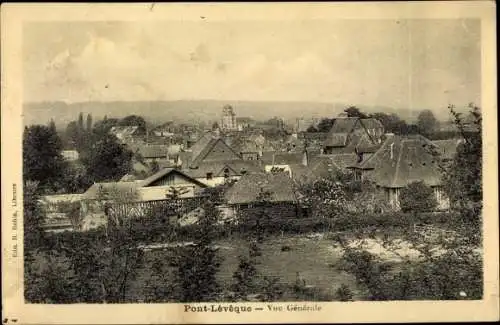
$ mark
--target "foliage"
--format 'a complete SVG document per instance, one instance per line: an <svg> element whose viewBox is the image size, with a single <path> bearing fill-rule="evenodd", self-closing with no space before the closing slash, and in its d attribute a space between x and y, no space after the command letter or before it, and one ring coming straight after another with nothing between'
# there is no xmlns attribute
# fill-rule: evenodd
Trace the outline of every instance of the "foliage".
<svg viewBox="0 0 500 325"><path fill-rule="evenodd" d="M213 242L216 237L216 231L215 227L220 213L211 199L207 198L202 204L204 214L198 222L199 229L195 235L194 245L182 248L174 259L174 264L177 268L174 273L177 286L176 293L177 297L177 301L186 302L192 302L213 301L217 299L220 289L216 279L221 260L217 253L218 249L213 247Z"/></svg>
<svg viewBox="0 0 500 325"><path fill-rule="evenodd" d="M23 180L37 181L41 190L47 192L56 192L62 188L61 179L66 168L66 165L61 154L62 146L62 142L54 128L41 125L32 125L24 129L23 138Z"/></svg>
<svg viewBox="0 0 500 325"><path fill-rule="evenodd" d="M141 135L146 133L146 123L143 117L136 115L130 115L121 119L117 124L117 125L122 126L138 126L138 131Z"/></svg>
<svg viewBox="0 0 500 325"><path fill-rule="evenodd" d="M93 143L91 149L81 154L81 162L85 165L88 177L95 182L108 181L116 181L132 170L132 159L133 153L118 142L114 136L106 134Z"/></svg>
<svg viewBox="0 0 500 325"><path fill-rule="evenodd" d="M146 302L164 302L171 301L174 297L174 285L172 281L172 274L169 269L169 263L166 257L161 256L155 258L151 265L151 274L150 278L146 282L145 286L146 296Z"/></svg>
<svg viewBox="0 0 500 325"><path fill-rule="evenodd" d="M77 202L71 202L61 201L63 202L58 202L57 205L58 206L57 210L65 214L68 219L70 220L74 230L76 231L80 231L82 229L84 216L83 215L80 210L81 210L81 206L80 202L76 201Z"/></svg>
<svg viewBox="0 0 500 325"><path fill-rule="evenodd" d="M349 106L343 111L348 114L346 115L349 117L353 117L366 118L369 116L361 111L360 109L355 106Z"/></svg>
<svg viewBox="0 0 500 325"><path fill-rule="evenodd" d="M470 107L470 114L472 118L472 126L476 132L467 132L467 128L462 118L461 114L456 112L453 106L449 107L455 123L466 143L459 145L453 162L443 177L445 190L451 202L451 206L462 213L466 219L475 222L479 221L479 215L481 214L483 193L482 191L482 115L479 108L471 104Z"/></svg>
<svg viewBox="0 0 500 325"><path fill-rule="evenodd" d="M336 300L341 301L352 301L353 299L353 294L349 287L345 284L342 284L336 291L335 296Z"/></svg>
<svg viewBox="0 0 500 325"><path fill-rule="evenodd" d="M384 237L382 246L401 258L401 262L393 262L382 258L380 254L374 254L359 246L347 245L345 238L337 239L344 251L344 256L337 267L354 275L359 285L365 289L365 299L372 300L415 300L419 299L434 300L481 299L482 295L482 259L473 249L468 240L457 237L450 238L446 241L441 239L436 243L432 244L419 236L408 234L404 238L411 244L411 248L418 252L417 257L408 257L397 254L397 247L389 237ZM371 238L374 235L367 235Z"/></svg>
<svg viewBox="0 0 500 325"><path fill-rule="evenodd" d="M39 203L40 197L38 182L29 181L25 181L23 191L24 227L23 225L24 235L24 248L26 252L42 246L44 241L44 235L43 224L45 220L45 214Z"/></svg>
<svg viewBox="0 0 500 325"><path fill-rule="evenodd" d="M335 119L334 119L325 118L321 119L316 128L317 130L317 132L322 132L326 133L329 132L335 121Z"/></svg>
<svg viewBox="0 0 500 325"><path fill-rule="evenodd" d="M425 135L427 135L433 133L437 128L439 124L432 111L430 110L424 110L419 113L419 114L417 118L417 126L421 133Z"/></svg>
<svg viewBox="0 0 500 325"><path fill-rule="evenodd" d="M432 211L436 208L438 204L434 195L434 190L421 181L420 181L410 183L406 188L401 189L400 198L400 207L403 212L427 212Z"/></svg>
<svg viewBox="0 0 500 325"><path fill-rule="evenodd" d="M237 270L234 272L233 277L234 282L232 288L238 300L248 300L251 294L261 293L261 300L266 301L276 301L283 293L278 284L278 279L262 276L256 267L260 264L259 258L262 254L260 244L262 244L266 230L265 226L269 223L269 216L266 212L266 208L270 205L272 193L261 188L256 200L257 209L254 209L251 213L244 216L246 223L250 220L255 222L247 238L248 246L248 256L242 255L238 258L239 262Z"/></svg>
<svg viewBox="0 0 500 325"><path fill-rule="evenodd" d="M68 259L66 255L60 252L52 252L51 255L38 250L36 252L31 251L25 255L25 290L24 295L26 300L32 303L73 303L76 295L74 284L74 274L70 268ZM40 262L45 261L45 263Z"/></svg>
<svg viewBox="0 0 500 325"><path fill-rule="evenodd" d="M307 208L311 209L312 217L316 217L333 218L344 212L346 208L346 198L345 183L342 182L342 175L334 175L326 178L317 179L313 181L298 185L298 197L301 204Z"/></svg>

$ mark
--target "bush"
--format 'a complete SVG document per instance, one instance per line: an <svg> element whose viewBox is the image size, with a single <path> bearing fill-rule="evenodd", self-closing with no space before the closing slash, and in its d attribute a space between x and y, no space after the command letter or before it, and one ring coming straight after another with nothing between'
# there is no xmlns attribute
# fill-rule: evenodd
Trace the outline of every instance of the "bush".
<svg viewBox="0 0 500 325"><path fill-rule="evenodd" d="M426 212L433 211L437 206L437 202L434 193L433 189L421 181L411 183L406 187L401 190L400 199L400 207L403 212Z"/></svg>

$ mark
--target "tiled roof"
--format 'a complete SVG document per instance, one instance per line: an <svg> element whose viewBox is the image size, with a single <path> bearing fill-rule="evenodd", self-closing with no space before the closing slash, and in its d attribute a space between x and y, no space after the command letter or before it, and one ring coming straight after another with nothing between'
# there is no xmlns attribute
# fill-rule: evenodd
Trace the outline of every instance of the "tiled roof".
<svg viewBox="0 0 500 325"><path fill-rule="evenodd" d="M145 187L149 186L153 183L168 175L168 174L175 173L179 174L191 182L203 187L207 186L200 182L189 175L183 172L173 168L166 168L161 170L144 180L139 183L140 187Z"/></svg>
<svg viewBox="0 0 500 325"><path fill-rule="evenodd" d="M457 151L459 144L463 143L464 139L449 139L445 140L436 140L432 141L437 147L442 159L453 159Z"/></svg>
<svg viewBox="0 0 500 325"><path fill-rule="evenodd" d="M328 147L341 147L346 146L348 137L348 133L332 133L327 136L327 137L324 145Z"/></svg>
<svg viewBox="0 0 500 325"><path fill-rule="evenodd" d="M332 162L339 168L341 169L345 169L351 166L357 162L358 160L358 155L355 153L343 153L339 154L325 155L325 156L329 157Z"/></svg>
<svg viewBox="0 0 500 325"><path fill-rule="evenodd" d="M354 117L347 117L345 118L335 118L335 120L330 131L331 134L346 133L351 133L354 128L359 119L360 118Z"/></svg>
<svg viewBox="0 0 500 325"><path fill-rule="evenodd" d="M248 204L256 201L261 190L270 192L271 194L270 200L273 202L296 202L297 200L294 191L294 187L292 179L285 173L256 173L242 176L225 194L228 204Z"/></svg>
<svg viewBox="0 0 500 325"><path fill-rule="evenodd" d="M112 182L94 183L86 192L82 194L82 199L92 200L99 199L98 195L100 190L113 190L115 189L121 191L127 191L132 192L136 190L139 186L139 182L135 181L130 181L128 182Z"/></svg>
<svg viewBox="0 0 500 325"><path fill-rule="evenodd" d="M181 169L188 175L194 178L204 178L208 173L212 173L213 177L219 177L224 176L224 169L227 167L229 170L229 176L240 176L246 173L247 174L261 172L262 168L257 165L259 164L255 161L232 160L230 161L217 161L203 162L199 164L195 167L189 167Z"/></svg>
<svg viewBox="0 0 500 325"><path fill-rule="evenodd" d="M360 119L362 125L367 129L374 129L379 128L383 129L384 128L382 124L378 119L372 118L367 118L365 119Z"/></svg>
<svg viewBox="0 0 500 325"><path fill-rule="evenodd" d="M374 181L379 185L384 187L397 188L405 187L410 183L414 181L422 181L431 186L441 185L441 177L438 165L438 158L431 153L435 146L431 141L421 136L403 137L393 135L387 138L379 150L368 159L360 163L354 163L352 167L367 170L366 176Z"/></svg>
<svg viewBox="0 0 500 325"><path fill-rule="evenodd" d="M163 158L167 157L168 150L169 146L167 145L162 145L158 144L154 145L149 144L147 145L140 145L135 147L136 152L137 152L144 158L148 159L159 158Z"/></svg>

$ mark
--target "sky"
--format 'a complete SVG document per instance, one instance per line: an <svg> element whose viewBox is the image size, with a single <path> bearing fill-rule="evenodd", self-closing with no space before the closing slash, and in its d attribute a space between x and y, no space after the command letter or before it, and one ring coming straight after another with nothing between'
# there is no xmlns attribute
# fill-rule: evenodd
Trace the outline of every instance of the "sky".
<svg viewBox="0 0 500 325"><path fill-rule="evenodd" d="M470 102L480 103L481 77L480 20L342 20L329 20L196 22L192 21L138 22L42 22L25 24L23 29L24 101L63 101L67 102L102 101L174 100L191 99L340 102L361 105L383 106L414 109L441 109L452 103L462 106Z"/></svg>

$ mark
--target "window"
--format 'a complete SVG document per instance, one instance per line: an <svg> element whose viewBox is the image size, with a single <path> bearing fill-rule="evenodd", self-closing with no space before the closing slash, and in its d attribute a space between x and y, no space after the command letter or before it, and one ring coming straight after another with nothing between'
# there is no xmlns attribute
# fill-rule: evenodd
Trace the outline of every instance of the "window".
<svg viewBox="0 0 500 325"><path fill-rule="evenodd" d="M210 172L206 174L206 179L209 180L213 178L213 173Z"/></svg>

